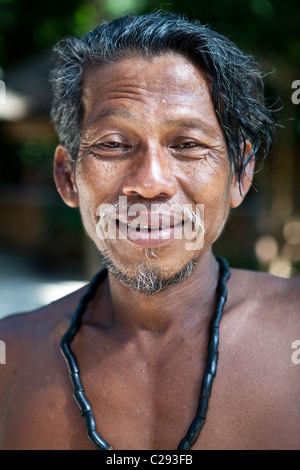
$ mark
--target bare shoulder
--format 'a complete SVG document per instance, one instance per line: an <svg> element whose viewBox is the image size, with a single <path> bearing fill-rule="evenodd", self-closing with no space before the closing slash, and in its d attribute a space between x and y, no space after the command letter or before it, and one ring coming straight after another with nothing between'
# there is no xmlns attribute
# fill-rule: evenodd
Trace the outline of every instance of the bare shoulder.
<svg viewBox="0 0 300 470"><path fill-rule="evenodd" d="M264 273L232 269L231 276L228 282L228 297L222 320L220 334L220 344L219 377L222 373L226 388L226 397L234 397L232 401L231 418L238 409L238 415L246 422L253 448L280 449L298 449L300 434L300 410L299 405L300 383L300 278L285 279Z"/></svg>
<svg viewBox="0 0 300 470"><path fill-rule="evenodd" d="M282 317L287 318L288 315L292 315L296 321L300 322L300 276L287 279L261 272L233 269L230 285L234 293L233 298L233 304L247 303L252 305L253 309L256 307L261 312L261 316L267 316L275 321L276 314L280 313Z"/></svg>
<svg viewBox="0 0 300 470"><path fill-rule="evenodd" d="M1 367L0 384L0 391L7 385L13 375L27 364L31 365L32 369L43 362L46 366L51 357L51 349L58 344L64 332L68 327L71 318L82 295L83 295L87 287L84 287L79 290L46 306L31 312L12 315L5 318L0 321L0 338L3 342L5 346L6 360L5 367Z"/></svg>
<svg viewBox="0 0 300 470"><path fill-rule="evenodd" d="M267 273L239 270L232 270L232 276L228 284L228 301L232 315L232 319L231 326L237 320L241 330L246 337L245 341L249 341L253 338L262 344L271 351L276 351L277 356L280 350L282 354L290 355L291 344L295 341L300 340L300 277L296 277L287 279L271 275Z"/></svg>
<svg viewBox="0 0 300 470"><path fill-rule="evenodd" d="M20 449L47 448L51 447L58 448L65 443L61 437L68 432L68 422L66 416L60 412L64 408L65 398L65 392L70 384L65 363L60 351L61 338L70 325L70 321L81 297L84 294L86 287L33 312L13 315L0 321L0 339L5 342L6 356L6 365L0 365L0 449Z"/></svg>
<svg viewBox="0 0 300 470"><path fill-rule="evenodd" d="M273 379L277 389L280 382L286 391L290 388L297 389L300 394L300 362L294 360L296 356L295 347L299 347L298 356L300 360L300 277L285 279L264 273L240 270L232 270L232 275L228 285L228 318L225 325L227 330L228 341L232 346L236 339L236 350L242 351L240 358L244 354L244 362L249 364L249 371L253 366L253 372L257 373L260 369L263 377L268 375L269 380Z"/></svg>

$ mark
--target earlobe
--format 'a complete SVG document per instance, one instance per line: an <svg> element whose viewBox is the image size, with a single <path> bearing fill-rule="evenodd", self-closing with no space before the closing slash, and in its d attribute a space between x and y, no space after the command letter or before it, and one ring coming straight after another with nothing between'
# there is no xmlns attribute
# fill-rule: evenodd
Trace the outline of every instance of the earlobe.
<svg viewBox="0 0 300 470"><path fill-rule="evenodd" d="M231 187L230 208L236 208L242 203L252 184L254 173L255 160L255 156L253 156L250 161L247 165L242 176L241 180L239 180L238 176L234 175L232 180ZM246 159L252 152L252 146L250 142L246 141L245 151Z"/></svg>
<svg viewBox="0 0 300 470"><path fill-rule="evenodd" d="M53 173L56 186L59 193L61 197L66 204L71 207L77 207L79 202L78 197L77 187L75 182L75 178L70 164L71 160L70 156L62 145L58 145L55 152L54 159L54 168Z"/></svg>

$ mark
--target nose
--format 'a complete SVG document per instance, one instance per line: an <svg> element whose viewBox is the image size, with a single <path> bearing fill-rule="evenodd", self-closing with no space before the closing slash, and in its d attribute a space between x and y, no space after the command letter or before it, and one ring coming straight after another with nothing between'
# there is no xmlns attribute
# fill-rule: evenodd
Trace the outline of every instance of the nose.
<svg viewBox="0 0 300 470"><path fill-rule="evenodd" d="M132 166L128 174L123 181L122 188L123 193L127 196L140 196L144 198L152 199L161 196L169 198L173 197L177 191L177 186L176 181L170 167L169 157L167 153L153 148L145 150L135 158Z"/></svg>

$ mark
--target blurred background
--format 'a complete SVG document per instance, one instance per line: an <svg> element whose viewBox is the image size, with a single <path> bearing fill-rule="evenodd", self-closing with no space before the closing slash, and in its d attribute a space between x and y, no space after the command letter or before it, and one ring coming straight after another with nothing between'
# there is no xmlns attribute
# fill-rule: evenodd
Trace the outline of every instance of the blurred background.
<svg viewBox="0 0 300 470"><path fill-rule="evenodd" d="M81 36L104 20L108 21L126 13L141 14L156 9L183 13L192 19L196 18L231 39L245 52L255 56L265 73L266 96L281 108L278 117L279 126L274 149L264 167L255 177L254 186L242 206L233 212L222 236L215 246L215 253L225 255L232 266L265 271L284 277L298 276L300 269L300 206L299 187L300 165L300 94L291 85L298 80L300 88L300 0L209 0L178 0L165 3L153 0L50 0L43 2L36 0L0 0L0 148L1 154L0 179L0 317L16 312L25 311L47 303L79 287L101 267L101 258L87 239L81 227L78 211L65 206L58 196L52 178L52 161L57 139L49 120L50 94L48 79L51 62L51 51L54 44L67 35Z"/></svg>

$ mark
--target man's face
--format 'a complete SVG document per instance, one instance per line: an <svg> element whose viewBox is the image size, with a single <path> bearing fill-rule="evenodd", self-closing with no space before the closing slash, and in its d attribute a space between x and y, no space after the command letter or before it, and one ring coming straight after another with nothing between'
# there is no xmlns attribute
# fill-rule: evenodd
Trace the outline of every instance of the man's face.
<svg viewBox="0 0 300 470"><path fill-rule="evenodd" d="M233 180L224 136L217 120L211 97L209 81L203 72L184 57L174 54L166 54L150 59L135 57L121 60L113 64L92 67L85 73L83 95L84 113L80 148L72 181L77 197L78 202L84 226L88 234L118 272L124 274L129 278L135 278L142 270L159 272L162 279L169 279L176 275L185 267L192 264L209 248L219 235L224 225L230 206L238 205L232 200L236 197L237 183ZM183 224L178 207L204 208L205 235L197 245L187 245L187 239L182 228ZM111 205L120 202L120 196L132 209L132 204L139 204L142 209L135 214L140 225L134 223L133 211L130 218L123 210L114 210L112 217L116 225L115 236L104 239L99 236L99 222L104 205ZM167 206L177 207L169 226L164 220ZM162 212L158 204L165 204ZM178 235L178 226L183 236Z"/></svg>

